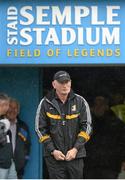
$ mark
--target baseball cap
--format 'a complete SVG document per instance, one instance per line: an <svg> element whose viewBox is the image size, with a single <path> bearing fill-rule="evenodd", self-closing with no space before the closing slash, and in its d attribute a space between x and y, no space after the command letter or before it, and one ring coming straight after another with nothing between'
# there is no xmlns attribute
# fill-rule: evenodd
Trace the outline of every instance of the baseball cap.
<svg viewBox="0 0 125 180"><path fill-rule="evenodd" d="M70 81L71 79L69 74L65 71L59 71L56 73L55 74L53 78L53 80L56 80L61 83L66 81Z"/></svg>

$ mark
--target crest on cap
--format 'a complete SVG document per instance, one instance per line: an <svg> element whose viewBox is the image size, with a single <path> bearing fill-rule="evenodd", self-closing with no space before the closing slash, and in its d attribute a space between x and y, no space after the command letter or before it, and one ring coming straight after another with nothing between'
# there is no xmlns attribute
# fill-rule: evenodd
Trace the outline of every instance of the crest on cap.
<svg viewBox="0 0 125 180"><path fill-rule="evenodd" d="M55 74L53 78L53 80L56 80L61 83L66 81L70 81L71 79L69 73L68 73L65 71L59 71L56 73Z"/></svg>

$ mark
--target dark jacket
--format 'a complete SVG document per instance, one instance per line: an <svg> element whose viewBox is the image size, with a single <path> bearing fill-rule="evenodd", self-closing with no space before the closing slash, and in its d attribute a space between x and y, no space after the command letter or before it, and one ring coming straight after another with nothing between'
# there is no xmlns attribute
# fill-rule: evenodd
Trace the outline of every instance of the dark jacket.
<svg viewBox="0 0 125 180"><path fill-rule="evenodd" d="M26 124L22 121L18 119L17 120L17 125L16 123L17 127L16 138L16 142L14 154L14 159L17 172L18 173L23 173L24 169L25 166L28 159L29 159L30 147L30 137L28 128Z"/></svg>
<svg viewBox="0 0 125 180"><path fill-rule="evenodd" d="M66 114L61 115L61 110L60 110L56 96L55 92L53 89L47 96L42 99L38 107L36 118L36 131L39 137L40 141L44 143L44 155L46 156L50 156L51 152L55 149L61 150L64 154L68 153L66 152L74 147L78 148L77 158L83 157L86 156L86 152L84 146L85 142L89 140L91 132L91 117L88 104L87 103L84 98L80 96L73 93L73 91L70 92L67 103L67 107Z"/></svg>
<svg viewBox="0 0 125 180"><path fill-rule="evenodd" d="M89 142L87 144L86 142L87 155L86 159L85 164L86 169L91 169L98 168L114 170L114 171L119 172L120 170L122 161L125 161L125 124L119 119L118 119L112 111L111 111L104 113L104 116L99 118L92 114L93 124L93 133Z"/></svg>
<svg viewBox="0 0 125 180"><path fill-rule="evenodd" d="M7 141L5 144L1 143L0 144L0 168L6 169L10 168L11 164L11 161L13 157L12 145L11 140L11 132L9 131L8 130L7 134L5 134ZM2 117L0 117L0 120L4 118Z"/></svg>

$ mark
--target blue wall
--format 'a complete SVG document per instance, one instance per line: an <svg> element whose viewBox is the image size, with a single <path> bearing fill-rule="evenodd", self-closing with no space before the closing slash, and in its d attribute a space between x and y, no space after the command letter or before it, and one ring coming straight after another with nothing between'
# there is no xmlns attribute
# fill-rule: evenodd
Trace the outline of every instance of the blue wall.
<svg viewBox="0 0 125 180"><path fill-rule="evenodd" d="M40 148L39 146L37 137L34 130L34 122L36 111L39 101L40 88L39 79L39 68L23 67L1 67L0 70L0 92L4 92L8 94L8 95L18 99L21 105L21 110L20 115L21 119L27 123L29 127L31 136L31 144L32 142L31 150L30 159L27 165L26 170L24 177L25 178L35 179L40 178L41 171L40 160L41 158L39 157L40 153Z"/></svg>
<svg viewBox="0 0 125 180"><path fill-rule="evenodd" d="M124 26L125 28L125 12L124 14L125 0L111 0L113 1L102 0L60 0L59 1L53 0L0 0L0 58L0 64L8 65L8 64L39 65L48 65L53 64L58 65L73 64L77 65L84 64L125 64L125 53L124 49L125 35ZM62 15L65 7L68 6L71 10L67 11L67 16L69 13L69 20L66 24L66 17L63 23L57 19L56 23L52 21L53 12L53 6L58 6ZM30 22L26 17L26 13L21 10L23 8L27 6L32 8L32 10L27 8L26 12L30 14L33 17ZM81 15L84 14L85 16L79 16L79 11L75 13L75 9L74 6L81 6L86 7L87 11L81 9ZM13 17L10 12L10 7L14 6L17 11ZM48 6L49 9L39 10L37 14L37 6ZM79 23L74 21L76 16L81 20ZM37 57L34 53L37 48L39 52ZM45 31L40 33L41 26ZM10 17L18 18L16 22L15 19L10 19ZM108 32L105 38L105 33L106 29ZM97 11L91 7L94 5ZM72 34L73 33L76 38L72 38ZM110 12L107 8L108 5L110 8ZM100 50L102 50L102 55L100 55ZM42 16L42 12L45 16L46 13L46 17ZM66 30L67 33L64 33L64 29ZM114 6L113 10L110 6ZM22 50L25 50L23 55ZM33 30L34 27L37 30ZM71 28L70 30L65 28ZM72 33L69 31L72 29ZM10 41L7 41L9 37ZM58 55L58 49L60 53ZM24 29L28 28L29 30ZM39 39L39 42L36 40ZM105 42L102 40L105 39ZM17 41L17 44L14 42ZM113 28L117 28L116 30ZM113 38L111 37L113 34ZM49 41L48 43L45 41Z"/></svg>

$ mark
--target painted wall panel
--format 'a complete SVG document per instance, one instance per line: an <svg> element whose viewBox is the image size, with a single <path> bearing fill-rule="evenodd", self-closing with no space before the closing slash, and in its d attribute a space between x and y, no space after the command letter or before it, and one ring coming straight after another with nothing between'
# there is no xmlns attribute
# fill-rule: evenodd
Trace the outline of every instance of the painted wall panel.
<svg viewBox="0 0 125 180"><path fill-rule="evenodd" d="M23 67L19 68L13 67L3 67L5 68L0 68L0 92L4 92L8 94L8 95L18 99L21 104L21 110L20 115L21 119L27 123L29 127L30 131L31 139L31 144L32 142L31 148L30 159L27 165L26 170L24 177L25 178L31 178L36 179L40 177L40 161L41 159L39 155L40 155L40 148L39 146L37 137L34 130L34 122L36 111L39 101L39 69L37 68L27 68Z"/></svg>
<svg viewBox="0 0 125 180"><path fill-rule="evenodd" d="M118 64L124 64L125 62L124 42L125 38L124 34L125 18L124 9L125 5L125 1L122 0L118 1L114 0L110 1L85 0L83 1L77 0L70 1L62 0L58 1L44 0L28 0L30 1L21 0L17 1L13 0L5 0L7 1L0 0L0 33L1 37L0 50L0 64L48 64Z"/></svg>

